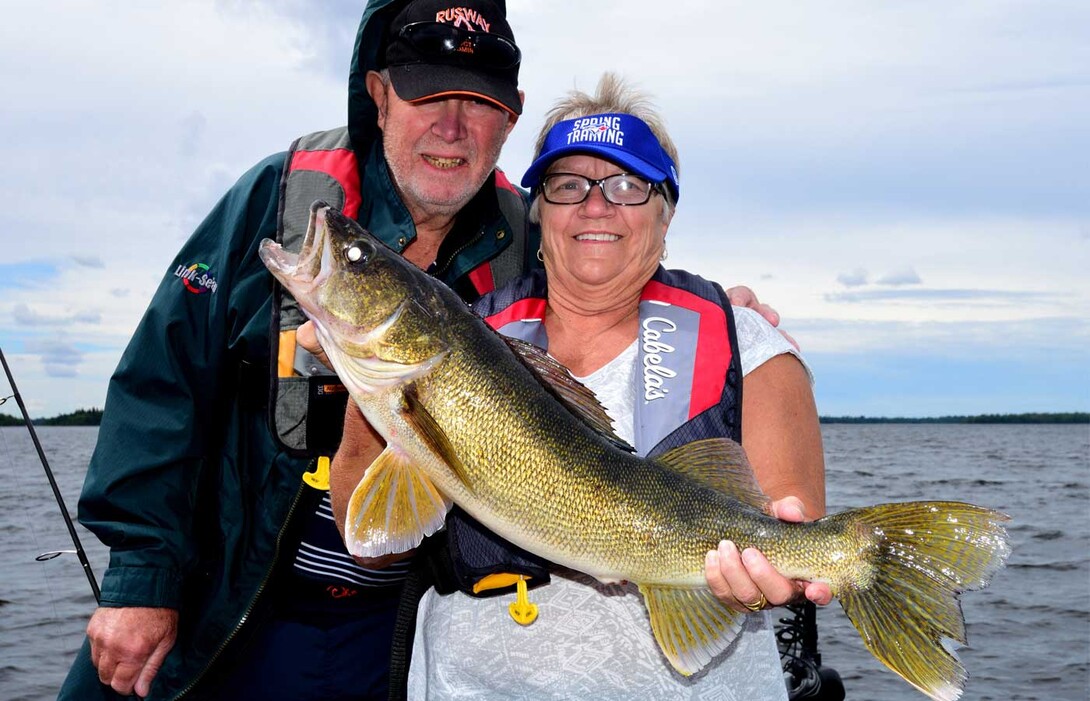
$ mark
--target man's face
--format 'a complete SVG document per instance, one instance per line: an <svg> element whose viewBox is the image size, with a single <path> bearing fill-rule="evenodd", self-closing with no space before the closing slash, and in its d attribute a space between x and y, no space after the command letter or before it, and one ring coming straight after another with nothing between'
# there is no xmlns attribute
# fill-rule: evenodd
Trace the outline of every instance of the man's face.
<svg viewBox="0 0 1090 701"><path fill-rule="evenodd" d="M474 196L496 165L502 146L515 122L515 117L489 104L468 99L452 98L412 104L400 99L391 85L384 85L376 72L368 75L368 87L378 108L378 125L382 131L386 159L399 193L415 220L431 216L453 216Z"/></svg>

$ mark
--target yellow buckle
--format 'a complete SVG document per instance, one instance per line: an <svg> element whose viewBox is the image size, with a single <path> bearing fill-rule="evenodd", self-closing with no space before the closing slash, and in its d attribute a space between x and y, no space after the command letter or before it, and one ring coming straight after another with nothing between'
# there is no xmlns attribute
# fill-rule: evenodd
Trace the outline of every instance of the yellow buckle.
<svg viewBox="0 0 1090 701"><path fill-rule="evenodd" d="M496 573L484 577L474 584L472 593L477 594L483 591L508 587L514 584L517 590L516 601L510 604L508 608L511 618L521 625L528 625L535 621L538 615L538 607L529 601L528 594L528 589L525 576L508 573Z"/></svg>
<svg viewBox="0 0 1090 701"><path fill-rule="evenodd" d="M321 456L317 458L316 468L314 472L305 472L303 475L303 481L309 486L319 490L329 491L330 463L330 458L326 456Z"/></svg>
<svg viewBox="0 0 1090 701"><path fill-rule="evenodd" d="M509 605L509 612L514 621L524 626L534 623L538 615L538 607L529 601L525 576L519 576L517 583L517 591L516 602Z"/></svg>

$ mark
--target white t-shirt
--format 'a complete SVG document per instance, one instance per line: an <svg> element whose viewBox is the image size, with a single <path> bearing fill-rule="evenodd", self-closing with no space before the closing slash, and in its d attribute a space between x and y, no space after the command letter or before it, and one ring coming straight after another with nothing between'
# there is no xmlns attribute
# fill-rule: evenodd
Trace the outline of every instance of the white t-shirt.
<svg viewBox="0 0 1090 701"><path fill-rule="evenodd" d="M550 584L531 591L530 600L540 608L536 622L522 627L508 615L514 595L479 599L458 592L442 597L430 588L420 602L408 681L408 699L544 699L643 700L714 699L722 701L787 701L787 695L774 635L771 612L746 615L744 629L728 650L695 676L683 677L670 666L655 642L644 603L635 585L604 585L586 575L568 570L553 571ZM595 392L621 438L634 443L633 430L637 345L635 341L610 363L580 380ZM780 353L799 354L770 324L750 309L734 308L743 375Z"/></svg>

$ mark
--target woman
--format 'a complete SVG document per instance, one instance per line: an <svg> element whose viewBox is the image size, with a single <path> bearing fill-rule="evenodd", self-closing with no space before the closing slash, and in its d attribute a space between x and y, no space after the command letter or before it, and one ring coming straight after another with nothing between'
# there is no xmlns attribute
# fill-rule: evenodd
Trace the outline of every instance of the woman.
<svg viewBox="0 0 1090 701"><path fill-rule="evenodd" d="M762 488L776 503L780 517L820 516L824 510L823 461L817 417L806 369L789 343L753 311L731 309L720 287L684 272L663 270L666 236L679 194L676 149L646 101L606 74L595 97L576 92L551 110L537 145L538 155L521 183L535 194L530 218L541 223L544 272L528 276L481 300L476 308L501 331L539 344L596 393L614 422L617 433L643 454L656 454L697 438L740 437ZM700 674L684 678L669 667L652 637L643 601L632 586L601 584L579 573L553 570L550 583L530 595L540 612L537 624L521 627L508 616L509 598L475 598L458 592L446 597L428 590L420 604L409 676L408 698L701 698L728 690L740 699L787 699L769 612L748 616L737 642ZM731 543L724 543L706 559L706 579L717 596L738 612L758 612L794 598L805 585L781 578L755 550L740 555ZM822 603L829 601L828 587L810 584L805 594Z"/></svg>

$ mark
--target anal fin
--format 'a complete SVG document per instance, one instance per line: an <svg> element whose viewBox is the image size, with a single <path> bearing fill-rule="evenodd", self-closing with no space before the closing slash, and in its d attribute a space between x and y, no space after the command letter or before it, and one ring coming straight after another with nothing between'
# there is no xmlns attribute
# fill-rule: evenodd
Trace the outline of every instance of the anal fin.
<svg viewBox="0 0 1090 701"><path fill-rule="evenodd" d="M743 619L714 596L709 590L702 588L686 588L640 585L650 617L654 637L671 665L680 673L686 676L699 672L716 656L728 648L740 632Z"/></svg>

